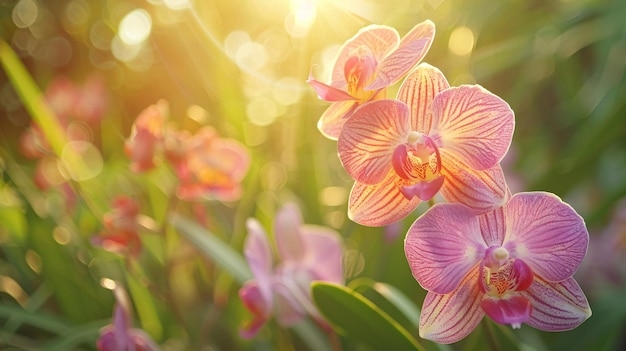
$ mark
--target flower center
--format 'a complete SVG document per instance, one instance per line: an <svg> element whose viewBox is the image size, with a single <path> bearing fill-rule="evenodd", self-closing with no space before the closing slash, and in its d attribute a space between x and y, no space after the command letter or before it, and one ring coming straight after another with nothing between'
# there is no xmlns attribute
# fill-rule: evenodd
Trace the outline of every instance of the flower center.
<svg viewBox="0 0 626 351"><path fill-rule="evenodd" d="M358 98L363 101L368 100L377 93L374 91L365 91L364 88L374 80L377 62L371 50L366 46L361 45L355 49L345 63L344 68L344 73L347 84L348 93L354 97Z"/></svg>
<svg viewBox="0 0 626 351"><path fill-rule="evenodd" d="M481 288L489 297L502 298L510 292L525 290L530 286L533 280L533 273L530 267L521 259L511 259L506 248L499 246L493 246L488 248L482 263L482 267Z"/></svg>
<svg viewBox="0 0 626 351"><path fill-rule="evenodd" d="M392 164L394 169L398 176L412 183L426 181L430 181L440 176L441 160L439 152L437 147L428 136L413 130L407 137L407 142L398 146L393 153Z"/></svg>

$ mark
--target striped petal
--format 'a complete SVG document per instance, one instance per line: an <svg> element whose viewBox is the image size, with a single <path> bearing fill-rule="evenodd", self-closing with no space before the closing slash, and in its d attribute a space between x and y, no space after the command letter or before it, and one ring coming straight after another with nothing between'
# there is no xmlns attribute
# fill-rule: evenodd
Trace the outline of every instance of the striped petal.
<svg viewBox="0 0 626 351"><path fill-rule="evenodd" d="M470 167L477 170L485 170L492 167L502 159L510 145L514 127L514 113L505 101L478 85L466 85L450 88L438 94L433 101L433 112L434 118L438 123L433 127L434 133L439 135L441 139L441 150L447 149L449 153L455 153L457 158Z"/></svg>
<svg viewBox="0 0 626 351"><path fill-rule="evenodd" d="M505 212L507 227L503 246L507 248L513 258L522 258L532 269L536 274L549 281L558 282L572 276L582 261L587 252L589 237L584 221L581 216L576 213L574 209L554 194L544 192L516 193L506 205Z"/></svg>
<svg viewBox="0 0 626 351"><path fill-rule="evenodd" d="M432 108L432 102L435 96L440 92L448 88L449 85L443 73L437 68L426 63L421 63L417 68L410 73L403 82L398 91L397 99L405 103L410 107L411 117L411 130L417 131L422 133L429 134L433 123Z"/></svg>
<svg viewBox="0 0 626 351"><path fill-rule="evenodd" d="M332 102L343 101L358 100L358 98L353 97L346 91L323 83L313 78L312 73L311 72L307 81L315 90L319 98L325 101Z"/></svg>
<svg viewBox="0 0 626 351"><path fill-rule="evenodd" d="M480 302L483 295L478 287L478 272L479 268L477 264L465 278L455 291L448 294L437 294L430 292L426 295L420 316L419 329L419 333L420 337L444 344L448 344L456 342L462 339L471 333L481 321L485 313L480 306Z"/></svg>
<svg viewBox="0 0 626 351"><path fill-rule="evenodd" d="M393 171L390 171L385 180L376 185L367 185L356 181L350 193L348 209L348 217L355 222L368 226L382 226L393 223L405 217L409 214L418 206L421 201L418 197L413 197L410 201L399 191L395 182L398 178Z"/></svg>
<svg viewBox="0 0 626 351"><path fill-rule="evenodd" d="M394 100L377 100L363 105L356 110L352 116L344 125L338 140L338 155L344 167L350 176L359 182L372 185L381 182L392 168L392 158L395 148L401 143L405 142L409 132L408 127L409 110L404 103Z"/></svg>
<svg viewBox="0 0 626 351"><path fill-rule="evenodd" d="M441 173L447 178L440 191L444 198L449 202L454 203L458 202L472 208L478 213L484 213L492 210L505 204L507 197L508 191L503 172L499 164L483 171L477 171L465 165L458 159L456 154L447 152L450 150L441 149L442 165Z"/></svg>
<svg viewBox="0 0 626 351"><path fill-rule="evenodd" d="M528 290L521 293L532 302L533 309L530 320L526 323L533 327L541 330L554 332L570 330L577 327L588 318L590 317L592 313L586 297L578 284L572 277L558 283L554 283L548 282L536 276L535 280Z"/></svg>
<svg viewBox="0 0 626 351"><path fill-rule="evenodd" d="M478 220L474 212L469 208L460 204L438 204L431 208L413 223L409 230L405 239L405 254L414 277L424 289L439 294L446 294L451 292L459 286L472 267L476 265L485 255L486 246L482 238Z"/></svg>
<svg viewBox="0 0 626 351"><path fill-rule="evenodd" d="M506 223L504 215L504 207L499 207L494 210L490 211L478 216L482 235L487 247L496 246L501 246L504 239L504 235L506 228Z"/></svg>
<svg viewBox="0 0 626 351"><path fill-rule="evenodd" d="M390 27L382 25L370 25L363 28L349 40L344 43L340 50L334 65L331 80L331 85L340 89L345 89L347 86L344 69L346 62L360 46L365 46L370 50L378 62L382 61L392 50L396 48L400 40L400 38L396 30Z"/></svg>
<svg viewBox="0 0 626 351"><path fill-rule="evenodd" d="M432 43L435 33L435 26L432 21L427 20L418 24L405 35L401 41L397 49L379 63L375 80L364 89L369 90L374 90L383 88L391 85L397 81L419 63L427 53Z"/></svg>
<svg viewBox="0 0 626 351"><path fill-rule="evenodd" d="M299 261L302 259L305 252L305 248L300 230L303 221L301 213L298 207L293 203L288 203L281 208L277 213L274 219L274 226L275 240L277 247L278 253L283 261Z"/></svg>
<svg viewBox="0 0 626 351"><path fill-rule="evenodd" d="M326 137L332 140L337 140L343 126L348 119L359 105L357 102L351 101L343 101L339 102L336 102L327 108L318 121L317 126L320 132Z"/></svg>

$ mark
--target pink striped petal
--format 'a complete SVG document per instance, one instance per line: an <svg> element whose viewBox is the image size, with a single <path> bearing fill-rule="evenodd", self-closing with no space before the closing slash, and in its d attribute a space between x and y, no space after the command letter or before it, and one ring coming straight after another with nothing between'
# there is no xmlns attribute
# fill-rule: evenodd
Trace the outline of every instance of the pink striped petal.
<svg viewBox="0 0 626 351"><path fill-rule="evenodd" d="M554 194L544 192L516 193L506 205L505 212L507 223L507 229L503 246L509 249L512 258L521 258L529 265L536 274L549 281L561 281L573 275L586 254L588 246L589 236L583 220L572 207L562 201Z"/></svg>
<svg viewBox="0 0 626 351"><path fill-rule="evenodd" d="M482 238L478 220L474 212L469 208L460 204L437 204L415 221L409 229L405 239L405 254L413 275L423 288L438 294L447 294L456 289L470 270L484 257L487 248Z"/></svg>
<svg viewBox="0 0 626 351"><path fill-rule="evenodd" d="M487 212L478 216L482 235L487 247L496 246L501 246L503 242L506 229L506 223L504 215L504 207L499 207L494 210Z"/></svg>
<svg viewBox="0 0 626 351"><path fill-rule="evenodd" d="M343 278L342 259L343 251L339 233L326 227L311 225L303 225L300 229L305 250L305 254L302 258L305 264L313 274L312 280L320 280L342 284L344 280Z"/></svg>
<svg viewBox="0 0 626 351"><path fill-rule="evenodd" d="M481 307L490 318L496 322L502 324L510 324L515 329L521 327L521 324L527 322L530 318L532 307L531 303L527 298L517 295L513 295L505 298L496 298L486 297L481 302Z"/></svg>
<svg viewBox="0 0 626 351"><path fill-rule="evenodd" d="M320 132L326 137L332 140L337 140L342 129L345 123L359 105L357 102L351 101L344 101L340 102L336 102L326 109L318 121L317 126Z"/></svg>
<svg viewBox="0 0 626 351"><path fill-rule="evenodd" d="M472 270L465 278L455 291L448 294L437 294L430 292L426 295L420 316L419 329L419 333L420 337L444 344L448 344L456 342L462 339L471 333L481 321L485 313L480 306L480 302L483 295L478 287L478 264Z"/></svg>
<svg viewBox="0 0 626 351"><path fill-rule="evenodd" d="M297 261L301 260L305 252L305 248L300 228L303 222L302 216L299 208L293 203L288 203L281 208L276 214L274 221L274 226L275 240L280 258L284 261L288 261L290 260Z"/></svg>
<svg viewBox="0 0 626 351"><path fill-rule="evenodd" d="M442 165L441 173L447 177L440 192L447 201L453 203L461 203L473 209L478 213L484 213L492 210L505 204L507 197L508 191L503 172L499 164L493 167L483 171L476 171L465 165L456 158L457 155L449 153L448 150L441 149Z"/></svg>
<svg viewBox="0 0 626 351"><path fill-rule="evenodd" d="M399 36L396 30L390 27L382 25L370 25L363 28L349 40L345 42L340 50L334 65L332 74L331 85L338 88L345 90L347 84L345 78L344 66L346 62L361 45L369 48L378 62L382 61L392 50L396 48L400 40Z"/></svg>
<svg viewBox="0 0 626 351"><path fill-rule="evenodd" d="M377 100L365 104L358 108L351 117L344 125L338 140L338 155L344 167L350 176L359 182L372 185L380 183L391 169L393 152L398 145L406 141L409 132L408 127L409 110L404 103L394 100Z"/></svg>
<svg viewBox="0 0 626 351"><path fill-rule="evenodd" d="M550 283L536 276L535 280L528 290L521 293L531 301L533 308L531 317L527 324L535 328L546 331L564 331L574 329L590 317L592 313L586 298L578 283L572 277L558 283Z"/></svg>
<svg viewBox="0 0 626 351"><path fill-rule="evenodd" d="M432 128L441 138L441 150L446 149L451 153L455 153L458 159L472 168L478 170L484 170L492 167L502 159L510 145L514 127L514 113L505 101L478 85L464 86L450 88L438 94L433 101L433 115L438 124Z"/></svg>
<svg viewBox="0 0 626 351"><path fill-rule="evenodd" d="M405 103L410 107L411 113L411 130L417 131L422 133L429 134L433 123L432 106L432 102L435 96L440 92L448 88L449 85L443 73L437 68L426 63L421 63L417 68L410 73L403 82L398 91L397 99Z"/></svg>
<svg viewBox="0 0 626 351"><path fill-rule="evenodd" d="M266 233L260 223L255 218L249 218L246 222L248 233L244 246L244 254L263 297L268 301L271 301L271 277L273 264L271 247Z"/></svg>
<svg viewBox="0 0 626 351"><path fill-rule="evenodd" d="M432 43L435 33L435 26L433 21L427 20L416 25L401 41L397 49L379 63L375 80L364 89L369 90L374 90L383 88L391 85L397 81L419 63L427 53Z"/></svg>
<svg viewBox="0 0 626 351"><path fill-rule="evenodd" d="M346 91L323 83L313 78L312 73L311 72L307 81L315 90L319 98L325 101L331 102L344 101L358 100L358 98L353 97Z"/></svg>
<svg viewBox="0 0 626 351"><path fill-rule="evenodd" d="M390 171L386 179L382 182L376 185L367 185L356 181L350 193L348 209L348 217L355 222L368 226L382 226L393 223L407 216L418 206L421 201L419 198L415 197L409 200L399 191L395 182L397 178L394 171Z"/></svg>

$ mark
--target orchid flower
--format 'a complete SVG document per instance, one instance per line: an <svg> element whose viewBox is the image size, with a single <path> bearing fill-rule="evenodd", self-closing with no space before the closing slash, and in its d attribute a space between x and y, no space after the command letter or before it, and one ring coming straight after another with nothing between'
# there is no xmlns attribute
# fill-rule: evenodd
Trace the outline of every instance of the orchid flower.
<svg viewBox="0 0 626 351"><path fill-rule="evenodd" d="M141 242L138 231L139 227L138 221L139 215L139 203L134 199L127 196L119 196L112 200L111 211L104 214L103 219L104 228L101 234L92 238L92 243L106 250L114 253L123 254L129 253L132 257L136 257L141 251Z"/></svg>
<svg viewBox="0 0 626 351"><path fill-rule="evenodd" d="M308 315L324 326L326 324L312 302L310 294L310 283L317 280L343 284L341 237L338 233L325 227L303 224L301 212L295 204L287 204L279 211L274 219L274 236L280 262L274 267L271 244L264 229L256 219L251 218L247 220L248 236L245 243L244 253L255 279L246 282L240 290L239 295L247 309L253 314L253 320L246 324L241 331L242 337L252 338L274 314L281 326L292 326Z"/></svg>
<svg viewBox="0 0 626 351"><path fill-rule="evenodd" d="M157 166L155 162L163 146L164 132L168 106L166 102L162 101L157 104L151 105L142 111L133 125L130 138L125 143L125 151L131 160L131 170L135 172L143 172L151 169Z"/></svg>
<svg viewBox="0 0 626 351"><path fill-rule="evenodd" d="M100 336L96 343L98 351L160 351L159 347L145 331L135 328L131 328L132 322L132 317L130 301L126 293L120 286L116 286L114 290L116 301L112 323L104 327L100 330Z"/></svg>
<svg viewBox="0 0 626 351"><path fill-rule="evenodd" d="M514 194L504 206L486 214L478 215L463 204L437 204L416 220L409 230L405 240L405 253L414 277L427 292L420 317L419 332L421 337L441 343L453 343L467 336L478 324L485 314L498 323L518 328L524 323L543 331L562 331L576 328L592 314L584 293L572 276L586 255L589 237L584 221L569 205L563 202L554 194L542 192Z"/></svg>
<svg viewBox="0 0 626 351"><path fill-rule="evenodd" d="M401 40L396 30L390 27L381 25L371 25L361 29L357 34L343 44L334 63L330 84L325 84L315 79L311 73L307 81L316 91L320 98L333 104L323 114L318 122L318 129L328 138L336 140L343 125L353 113L356 107L368 101L386 98L386 88L398 81L421 61L428 51L432 43L435 31L434 22L427 20L413 27Z"/></svg>
<svg viewBox="0 0 626 351"><path fill-rule="evenodd" d="M205 198L212 198L222 201L233 201L239 199L242 193L241 182L247 173L251 162L248 150L238 141L231 139L221 138L212 127L204 127L192 136L185 138L178 144L179 150L175 152L168 148L169 158L174 161L174 167L179 179L179 185L176 192L181 199L190 200Z"/></svg>
<svg viewBox="0 0 626 351"><path fill-rule="evenodd" d="M399 89L398 100L378 100L362 105L344 125L338 140L338 155L346 171L356 181L350 194L348 213L349 218L358 223L371 226L383 226L402 219L414 210L420 202L429 200L439 191L448 202L459 202L471 207L478 212L486 212L504 204L507 189L503 173L499 163L509 147L514 129L514 113L505 101L478 85L464 85L452 88L438 68L423 63L410 73Z"/></svg>

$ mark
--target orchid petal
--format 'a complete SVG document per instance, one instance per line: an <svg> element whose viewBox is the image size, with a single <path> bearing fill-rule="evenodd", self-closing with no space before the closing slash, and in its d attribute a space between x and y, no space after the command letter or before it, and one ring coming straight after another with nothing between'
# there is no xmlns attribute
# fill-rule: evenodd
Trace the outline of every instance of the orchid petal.
<svg viewBox="0 0 626 351"><path fill-rule="evenodd" d="M488 247L495 246L501 246L503 242L506 229L506 224L504 214L504 207L499 207L494 210L480 215L478 216L482 235L484 240Z"/></svg>
<svg viewBox="0 0 626 351"><path fill-rule="evenodd" d="M252 313L253 317L252 321L246 323L240 331L240 335L244 338L249 339L255 336L262 326L268 321L271 314L272 304L272 300L265 297L256 281L250 281L245 283L243 287L239 291L239 296L246 308Z"/></svg>
<svg viewBox="0 0 626 351"><path fill-rule="evenodd" d="M438 193L444 182L445 178L444 176L440 176L430 181L423 181L410 185L404 186L400 186L400 190L406 198L411 198L415 196L424 201L429 201Z"/></svg>
<svg viewBox="0 0 626 351"><path fill-rule="evenodd" d="M398 178L392 170L387 174L387 178L377 185L367 185L356 181L350 193L348 209L348 217L352 220L360 224L368 226L382 226L393 223L407 216L418 206L421 201L419 198L415 197L409 200L400 192L395 182Z"/></svg>
<svg viewBox="0 0 626 351"><path fill-rule="evenodd" d="M215 168L220 169L227 174L232 181L238 182L242 180L247 173L250 165L250 155L247 149L238 141L231 139L218 138L212 142L213 144L211 152L211 162Z"/></svg>
<svg viewBox="0 0 626 351"><path fill-rule="evenodd" d="M344 280L343 278L342 259L343 251L339 233L335 231L325 227L313 225L302 225L300 229L305 252L302 259L309 268L313 275L312 279L342 284Z"/></svg>
<svg viewBox="0 0 626 351"><path fill-rule="evenodd" d="M408 108L404 103L394 100L377 100L363 105L356 110L352 116L344 125L338 140L338 155L345 169L356 181L370 185L380 183L391 169L393 152L397 146L405 141L409 132L408 127L408 121L409 113Z"/></svg>
<svg viewBox="0 0 626 351"><path fill-rule="evenodd" d="M573 275L585 256L588 248L589 236L582 217L576 213L574 209L554 194L542 192L534 192L530 193L519 193L512 196L505 208L505 214L507 221L507 228L503 246L510 248L512 257L521 258L529 265L536 274L549 281L561 281Z"/></svg>
<svg viewBox="0 0 626 351"><path fill-rule="evenodd" d="M456 290L448 294L437 294L430 292L426 295L420 316L419 329L419 336L439 343L448 344L456 342L462 339L471 333L481 321L484 315L484 311L480 307L480 302L483 295L479 289L476 283L478 279L478 264L471 271L463 280Z"/></svg>
<svg viewBox="0 0 626 351"><path fill-rule="evenodd" d="M499 324L509 324L514 328L519 328L523 322L527 322L530 318L532 307L531 303L527 298L515 295L504 298L495 298L487 297L481 301L481 307L489 317Z"/></svg>
<svg viewBox="0 0 626 351"><path fill-rule="evenodd" d="M327 108L318 121L317 127L324 136L332 140L337 140L342 129L345 123L359 105L357 102L351 101L342 101L340 102L336 102Z"/></svg>
<svg viewBox="0 0 626 351"><path fill-rule="evenodd" d="M530 320L526 323L535 328L546 331L562 331L574 329L591 316L592 313L586 298L582 290L578 284L573 278L569 278L561 282L557 283L548 282L536 276L535 280L528 290L520 292L530 300L533 306L533 310Z"/></svg>
<svg viewBox="0 0 626 351"><path fill-rule="evenodd" d="M470 270L474 266L483 258L486 247L481 235L478 219L472 209L460 204L437 204L431 208L413 223L407 233L405 240L405 254L413 275L423 288L438 294L447 294L456 289Z"/></svg>
<svg viewBox="0 0 626 351"><path fill-rule="evenodd" d="M301 289L291 277L282 277L279 283L274 286L274 290L276 294L276 317L280 325L285 326L291 326L297 323L303 319L306 313L303 303L307 303L311 300L307 293L301 290Z"/></svg>
<svg viewBox="0 0 626 351"><path fill-rule="evenodd" d="M438 121L438 125L433 127L441 138L441 152L445 148L451 153L457 154L457 158L467 165L476 170L485 170L492 167L502 159L510 145L514 127L514 113L505 101L478 85L466 85L447 89L438 94L433 101L433 111L434 119Z"/></svg>
<svg viewBox="0 0 626 351"><path fill-rule="evenodd" d="M400 87L397 95L397 99L407 104L411 110L411 115L410 119L411 125L411 130L417 131L422 133L429 134L433 123L432 102L435 96L440 92L448 88L449 85L443 73L437 68L426 63L422 63L407 76Z"/></svg>
<svg viewBox="0 0 626 351"><path fill-rule="evenodd" d="M161 351L160 347L155 343L148 333L140 329L134 328L129 330L129 334L131 341L131 343L135 346L137 351Z"/></svg>
<svg viewBox="0 0 626 351"><path fill-rule="evenodd" d="M325 101L331 102L344 101L355 100L359 99L354 97L347 92L338 88L325 84L313 78L312 73L311 73L307 81L315 90L319 98Z"/></svg>
<svg viewBox="0 0 626 351"><path fill-rule="evenodd" d="M377 78L364 89L369 90L374 90L383 88L389 86L397 81L421 61L428 51L432 43L435 33L435 26L432 21L428 20L418 24L401 40L397 49L379 63L376 77Z"/></svg>
<svg viewBox="0 0 626 351"><path fill-rule="evenodd" d="M483 171L477 171L470 168L460 162L456 155L445 152L446 150L441 149L442 165L442 169L441 173L446 176L446 182L442 185L441 193L448 202L458 202L474 209L476 213L483 213L492 210L505 204L507 197L507 187L504 175L500 165L496 165L493 167Z"/></svg>
<svg viewBox="0 0 626 351"><path fill-rule="evenodd" d="M331 85L340 89L344 89L347 85L344 71L345 63L360 46L365 46L372 52L377 62L381 61L398 45L400 38L396 30L390 27L382 25L370 25L363 28L350 39L343 44L335 61L332 74Z"/></svg>
<svg viewBox="0 0 626 351"><path fill-rule="evenodd" d="M271 247L266 233L260 223L255 218L249 218L246 222L248 233L244 246L244 253L254 277L259 285L259 289L263 297L266 301L271 302L272 293L271 290L271 277L273 264Z"/></svg>
<svg viewBox="0 0 626 351"><path fill-rule="evenodd" d="M305 252L305 248L300 230L303 221L301 213L298 207L292 203L288 203L281 208L277 213L274 219L274 226L275 240L279 256L285 261L294 260L292 261L297 261L301 260Z"/></svg>

